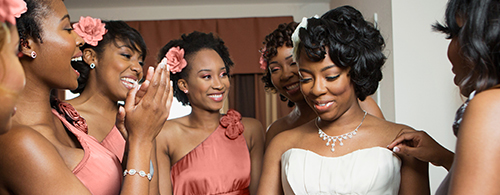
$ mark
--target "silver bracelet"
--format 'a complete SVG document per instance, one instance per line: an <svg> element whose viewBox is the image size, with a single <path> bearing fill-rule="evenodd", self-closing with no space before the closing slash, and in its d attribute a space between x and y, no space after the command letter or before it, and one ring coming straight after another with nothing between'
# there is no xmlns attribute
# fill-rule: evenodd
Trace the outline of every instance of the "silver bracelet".
<svg viewBox="0 0 500 195"><path fill-rule="evenodd" d="M137 172L139 176L143 177L147 177L148 180L151 181L152 177L150 173L147 173L147 174L143 171L142 170L138 172L134 169L129 169L131 170L125 170L123 174L125 177L127 174L131 175L135 175Z"/></svg>

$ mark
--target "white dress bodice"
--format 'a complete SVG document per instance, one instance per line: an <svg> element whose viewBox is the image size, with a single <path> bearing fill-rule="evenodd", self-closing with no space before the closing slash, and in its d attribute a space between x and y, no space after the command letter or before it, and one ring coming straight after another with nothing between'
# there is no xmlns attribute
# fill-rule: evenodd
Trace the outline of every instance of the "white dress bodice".
<svg viewBox="0 0 500 195"><path fill-rule="evenodd" d="M401 178L400 174L401 160L391 151L382 147L373 147L355 151L345 155L337 157L325 157L311 151L302 149L294 148L288 150L281 156L281 174L282 184L285 195L301 194L314 195L326 194L359 195L393 195L398 194Z"/></svg>

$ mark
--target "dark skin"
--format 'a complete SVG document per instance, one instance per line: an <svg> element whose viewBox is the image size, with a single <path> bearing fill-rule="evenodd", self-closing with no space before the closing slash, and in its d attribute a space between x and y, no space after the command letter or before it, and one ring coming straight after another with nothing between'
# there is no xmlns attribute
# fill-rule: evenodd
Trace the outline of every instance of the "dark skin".
<svg viewBox="0 0 500 195"><path fill-rule="evenodd" d="M83 156L83 151L79 143L72 134L67 132L58 118L52 114L49 99L50 90L54 88L67 89L74 89L77 85L77 74L71 67L71 58L80 56L79 47L84 41L72 30L66 8L62 1L54 0L49 2L49 14L41 19L41 26L43 43L33 38L28 38L22 48L22 52L26 56L20 59L26 74L26 88L19 98L18 113L14 116L12 130L5 134L0 136L0 154L4 156L0 161L0 180L2 184L0 188L0 194L91 194L72 172ZM166 120L172 97L172 93L169 89L169 75L165 68L160 66L151 78L149 88L137 99L138 86L128 93L125 105L121 113L127 116L122 125L127 129L128 136L127 140L128 156L126 169L149 170L149 163L154 139ZM123 181L123 186L121 194L149 194L149 182L146 178L134 176L126 176ZM38 57L32 60L28 57L32 51L37 52ZM145 122L142 117L151 118Z"/></svg>
<svg viewBox="0 0 500 195"><path fill-rule="evenodd" d="M376 147L386 147L402 129L412 129L406 126L392 123L368 114L353 139L346 140L343 147L335 147L335 152L331 152L329 147L325 147L325 143L318 136L318 130L313 120L301 126L281 133L272 140L266 151L262 176L258 194L283 194L281 179L281 157L284 152L292 148L300 148L311 151L319 155L329 157L340 157L361 149ZM299 59L302 91L306 100L319 116L318 124L327 135L341 135L349 132L356 128L362 120L364 113L359 104L349 77L348 70L342 70L333 64L327 53L324 60L317 62L309 61L304 51ZM402 162L401 171L401 181L399 194L429 194L428 173L428 164L404 155L398 155Z"/></svg>
<svg viewBox="0 0 500 195"><path fill-rule="evenodd" d="M188 78L179 80L178 82L181 90L187 92L190 103L192 107L192 112L187 116L167 121L166 125L157 138L157 157L158 157L160 192L163 194L172 194L173 192L170 176L170 170L173 165L192 150L209 136L219 125L219 120L222 116L219 112L223 105L222 99L226 99L230 85L224 64L221 58L214 50L208 49L203 49L195 54L188 62L189 68ZM243 117L242 122L245 129L243 135L245 137L251 160L251 174L250 193L255 194L259 181L262 163L262 158L264 150L264 131L260 122L252 118ZM215 94L223 95L221 98L210 98Z"/></svg>

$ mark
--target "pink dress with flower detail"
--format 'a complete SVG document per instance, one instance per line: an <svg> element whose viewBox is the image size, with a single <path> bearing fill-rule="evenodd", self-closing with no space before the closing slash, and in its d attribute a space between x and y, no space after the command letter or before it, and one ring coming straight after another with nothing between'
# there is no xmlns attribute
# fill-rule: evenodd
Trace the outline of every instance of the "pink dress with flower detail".
<svg viewBox="0 0 500 195"><path fill-rule="evenodd" d="M171 167L171 178L174 194L201 195L215 194L234 195L249 194L250 175L251 167L250 156L246 141L243 135L244 127L241 122L241 116L237 111L229 110L227 114L220 119L220 124L214 132L210 136Z"/></svg>
<svg viewBox="0 0 500 195"><path fill-rule="evenodd" d="M53 114L58 117L66 128L75 135L83 149L84 153L84 156L80 163L73 169L73 173L89 190L94 195L108 195L119 194L123 177L122 171L121 160L123 156L125 141L116 127L113 128L103 141L100 144L97 139L87 134L87 126L85 121L71 105L67 103L61 102L59 105L59 109L65 113L61 114L54 109L52 109ZM74 120L71 124L65 117L65 115Z"/></svg>

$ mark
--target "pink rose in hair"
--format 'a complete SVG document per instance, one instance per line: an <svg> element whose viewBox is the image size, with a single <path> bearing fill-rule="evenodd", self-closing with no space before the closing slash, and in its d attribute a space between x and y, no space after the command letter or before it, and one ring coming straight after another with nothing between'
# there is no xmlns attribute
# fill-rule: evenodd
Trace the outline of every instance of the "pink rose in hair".
<svg viewBox="0 0 500 195"><path fill-rule="evenodd" d="M103 36L106 32L107 34L107 29L105 28L105 24L99 19L97 18L95 19L91 17L87 16L88 17L80 17L80 19L78 23L73 24L74 31L81 37L83 38L86 43L93 46L97 46L99 41L103 40Z"/></svg>
<svg viewBox="0 0 500 195"><path fill-rule="evenodd" d="M265 70L266 70L267 66L267 62L264 57L265 51L266 53L266 48L264 48L260 50L261 55L259 61L260 65L260 69Z"/></svg>
<svg viewBox="0 0 500 195"><path fill-rule="evenodd" d="M16 19L14 18L19 18L21 15L27 11L27 7L26 3L22 0L0 0L0 21L3 22L8 22L12 24L16 24Z"/></svg>
<svg viewBox="0 0 500 195"><path fill-rule="evenodd" d="M180 72L187 66L187 62L184 58L184 49L183 49L178 46L177 47L173 47L169 49L165 56L160 63L161 64L167 65L170 71L174 74Z"/></svg>

